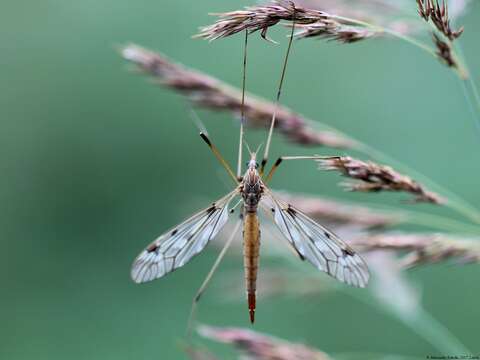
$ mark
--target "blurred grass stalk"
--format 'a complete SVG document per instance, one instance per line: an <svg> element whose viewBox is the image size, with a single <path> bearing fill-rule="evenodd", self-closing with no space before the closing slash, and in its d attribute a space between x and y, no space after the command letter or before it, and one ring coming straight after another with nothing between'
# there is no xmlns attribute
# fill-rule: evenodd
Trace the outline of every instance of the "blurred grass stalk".
<svg viewBox="0 0 480 360"><path fill-rule="evenodd" d="M312 217L323 223L328 224L334 227L339 226L353 226L360 229L374 230L378 230L403 224L412 224L444 231L450 231L467 235L473 235L478 234L478 227L474 225L470 225L440 216L421 212L413 210L401 210L385 205L377 205L362 203L362 205L328 198L321 196L309 194L302 194L283 191L275 191L279 197L302 210Z"/></svg>
<svg viewBox="0 0 480 360"><path fill-rule="evenodd" d="M351 244L357 249L361 251L388 250L399 252L407 252L399 264L403 268L410 268L421 265L441 262L453 259L459 264L478 263L480 260L480 241L477 239L462 238L444 234L424 234L387 232L385 233L360 235L356 237L352 238Z"/></svg>
<svg viewBox="0 0 480 360"><path fill-rule="evenodd" d="M152 76L154 80L160 84L176 91L187 97L194 104L216 111L229 111L239 117L242 107L242 91L208 75L181 65L170 60L165 56L133 44L129 44L121 49L121 54L125 59L134 63L139 69ZM285 107L277 107L276 128L291 141L306 146L326 146L336 148L350 148L355 147L355 142L345 136L340 135L335 131L317 131L310 127L307 119ZM248 127L265 127L270 123L275 107L273 103L256 96L247 93L245 97L244 110Z"/></svg>
<svg viewBox="0 0 480 360"><path fill-rule="evenodd" d="M463 343L421 305L420 297L417 291L400 271L394 260L389 253L380 252L368 257L369 265L372 270L376 275L375 280L371 288L370 295L364 295L348 290L343 287L339 287L340 290L345 290L345 293L371 306L378 307L408 327L415 333L433 346L442 354L472 354Z"/></svg>
<svg viewBox="0 0 480 360"><path fill-rule="evenodd" d="M332 360L327 354L311 347L301 344L278 339L274 337L254 331L241 328L223 328L203 325L198 327L198 333L202 336L218 342L229 344L236 347L246 354L248 359L257 360Z"/></svg>
<svg viewBox="0 0 480 360"><path fill-rule="evenodd" d="M121 48L121 54L125 59L134 63L141 70L152 76L159 83L184 95L195 104L217 111L230 111L237 115L241 112L241 91L207 75L172 62L162 55L132 44ZM291 141L305 146L324 146L342 148L350 148L390 164L411 174L423 183L447 199L446 205L470 219L480 223L480 212L475 208L457 195L437 184L432 180L410 169L406 166L368 145L358 141L332 127L319 123L325 131L318 131L308 125L314 122L280 105L277 109L277 124L279 131ZM247 94L245 101L245 114L248 120L246 125L258 127L265 127L269 125L275 106L272 102Z"/></svg>
<svg viewBox="0 0 480 360"><path fill-rule="evenodd" d="M263 274L260 279L259 288L263 296L276 298L280 295L302 296L334 291L340 291L376 309L380 309L409 328L416 334L436 348L441 354L473 354L448 329L423 308L418 290L407 279L403 270L409 268L452 260L459 264L480 261L480 247L478 239L461 238L443 234L434 234L386 232L371 233L369 226L359 229L356 223L343 219L341 223L337 222L336 232L342 232L345 238L351 238L350 244L364 255L373 273L371 286L367 287L370 292L354 290L333 281L327 281L326 277L313 267L304 265L287 246L279 246L282 239L278 238L280 234L266 224L263 232L269 234L263 241ZM238 272L224 274L222 293L234 294L232 276L239 277ZM318 213L313 205L305 211L323 224L332 218L330 214ZM393 254L406 254L399 262ZM277 268L279 260L287 265ZM289 200L295 201L295 197L290 196ZM239 298L235 295L231 300ZM235 253L241 253L239 248Z"/></svg>
<svg viewBox="0 0 480 360"><path fill-rule="evenodd" d="M347 287L332 283L335 289L376 309L381 309L386 313L409 328L415 333L433 346L442 354L473 354L451 332L425 309L421 305L420 298L417 291L404 276L391 255L383 251L378 251L367 257L367 262L374 273L372 286L368 286L369 292L353 290ZM288 252L276 251L272 254L285 262L291 270L299 273L294 278L305 276L311 280L310 287L320 292L322 288L321 274L315 269L304 265Z"/></svg>
<svg viewBox="0 0 480 360"><path fill-rule="evenodd" d="M376 359L389 360L398 360L419 359L417 357L394 354L354 352L339 352L328 354L314 347L281 339L268 334L237 327L217 327L202 325L197 328L198 335L213 341L226 344L234 347L240 351L238 359L253 360L330 360L365 359L372 360ZM204 346L200 347L190 345L182 347L192 360L217 360L218 358L214 355Z"/></svg>
<svg viewBox="0 0 480 360"><path fill-rule="evenodd" d="M328 281L326 277L313 267L304 265L287 247L275 246L268 240L263 253L263 274L259 286L262 290L261 294L265 297L276 298L282 295L295 296L293 297L304 296L321 295L327 292L338 291L390 316L395 320L400 322L421 338L430 344L442 354L472 354L463 343L422 306L418 289L411 284L402 271L392 253L385 251L383 247L379 247L380 250L364 254L374 275L372 284L368 288L369 292L354 290L333 281ZM239 277L238 271L224 273L222 293L234 294L236 288L232 288L232 276ZM229 300L238 301L239 296L231 296ZM278 259L286 265L278 268ZM271 262L277 264L274 268L270 267ZM402 250L401 246L396 250ZM230 291L224 291L230 287ZM447 260L448 256L442 260Z"/></svg>

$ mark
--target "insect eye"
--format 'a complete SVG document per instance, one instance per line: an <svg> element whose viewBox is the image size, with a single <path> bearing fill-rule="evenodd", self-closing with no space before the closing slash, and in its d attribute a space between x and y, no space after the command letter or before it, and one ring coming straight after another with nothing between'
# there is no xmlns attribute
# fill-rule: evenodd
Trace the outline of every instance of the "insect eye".
<svg viewBox="0 0 480 360"><path fill-rule="evenodd" d="M246 167L249 167L249 162L244 163L246 164Z"/></svg>
<svg viewBox="0 0 480 360"><path fill-rule="evenodd" d="M255 168L258 169L259 165L257 161L255 164Z"/></svg>

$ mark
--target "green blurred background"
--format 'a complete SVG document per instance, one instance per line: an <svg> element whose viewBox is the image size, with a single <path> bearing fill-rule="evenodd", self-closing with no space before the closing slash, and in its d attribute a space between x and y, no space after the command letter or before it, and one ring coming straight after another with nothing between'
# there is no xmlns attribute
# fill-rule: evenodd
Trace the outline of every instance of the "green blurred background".
<svg viewBox="0 0 480 360"><path fill-rule="evenodd" d="M131 41L162 52L176 60L238 86L241 79L241 35L211 43L190 39L199 26L214 21L206 13L236 9L248 4L240 1L154 1L150 0L18 1L2 1L0 16L0 86L1 246L0 355L1 359L183 359L179 344L183 336L192 298L215 256L211 248L172 276L138 287L129 278L130 263L140 250L157 235L228 191L226 179L211 153L200 140L184 99L132 72L117 52L118 46ZM347 46L308 39L294 44L282 102L305 115L331 125L395 157L477 205L480 201L478 189L480 138L456 75L420 50L399 41L378 39ZM368 352L397 353L422 357L439 352L404 325L373 307L341 293L299 299L287 298L259 301L257 330L312 345L328 352ZM479 267L438 265L411 271L407 275L421 290L425 308L456 335L473 353L479 353ZM345 194L337 185L338 175L320 173L312 166L291 163L284 167L273 183L275 188L348 199L405 206L400 196ZM248 91L273 99L286 43L284 28L270 34L282 43L277 47L252 36L248 75ZM199 321L213 325L249 326L243 296L236 302L223 301L221 291L211 290L200 305ZM200 111L211 136L230 162L235 161L238 126L230 115ZM463 21L466 29L461 41L475 80L479 81L480 51L477 36L480 30L480 4L476 1ZM338 154L335 150L298 148L276 136L272 155L307 153ZM221 269L242 269L241 258L230 257ZM258 144L263 138L263 132L248 132L249 143ZM431 205L416 205L421 210L433 212ZM450 210L434 211L457 218ZM238 288L243 287L243 276L238 272Z"/></svg>

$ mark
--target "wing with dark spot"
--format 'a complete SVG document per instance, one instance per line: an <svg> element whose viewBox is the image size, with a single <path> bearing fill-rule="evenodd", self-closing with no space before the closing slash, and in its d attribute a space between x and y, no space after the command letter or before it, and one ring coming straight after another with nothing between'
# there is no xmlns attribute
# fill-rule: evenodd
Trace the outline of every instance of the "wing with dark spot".
<svg viewBox="0 0 480 360"><path fill-rule="evenodd" d="M361 257L350 247L329 230L319 224L297 209L288 204L273 197L271 193L267 192L266 197L270 199L273 205L272 213L276 224L282 233L299 254L302 257L307 260L319 269L333 277L352 286L359 287L365 287L369 279L369 273L367 265Z"/></svg>
<svg viewBox="0 0 480 360"><path fill-rule="evenodd" d="M159 237L148 246L139 255L134 261L131 272L131 276L134 282L139 283L147 282L161 277L184 265L197 254L202 251L208 242L216 236L228 220L228 205L238 191L234 191L210 206L194 215L176 227L168 231Z"/></svg>

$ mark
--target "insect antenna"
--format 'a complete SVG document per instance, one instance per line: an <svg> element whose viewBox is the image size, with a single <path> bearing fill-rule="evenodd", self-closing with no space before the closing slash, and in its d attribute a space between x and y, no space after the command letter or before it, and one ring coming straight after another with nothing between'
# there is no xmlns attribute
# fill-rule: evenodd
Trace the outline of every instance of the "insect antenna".
<svg viewBox="0 0 480 360"><path fill-rule="evenodd" d="M247 54L248 38L248 29L246 29L245 32L244 48L243 61L242 87L241 110L240 132L239 147L238 155L237 172L237 178L240 182L241 179L242 163L242 155L243 149L242 149L244 134L245 112L245 99L246 77Z"/></svg>
<svg viewBox="0 0 480 360"><path fill-rule="evenodd" d="M292 28L284 60L280 79L275 102L274 109L271 122L267 139L264 153L263 158L261 163L260 174L262 176L264 172L265 166L268 160L269 151L274 127L281 94L283 83L285 77L287 65L292 44L295 26L296 14L296 10L295 5L292 1L293 13Z"/></svg>
<svg viewBox="0 0 480 360"><path fill-rule="evenodd" d="M263 142L259 144L255 152L255 154L258 154L260 150L263 145Z"/></svg>
<svg viewBox="0 0 480 360"><path fill-rule="evenodd" d="M250 157L253 153L250 148L247 142L245 141L244 142L245 146L246 146L247 150L247 152L248 150Z"/></svg>

